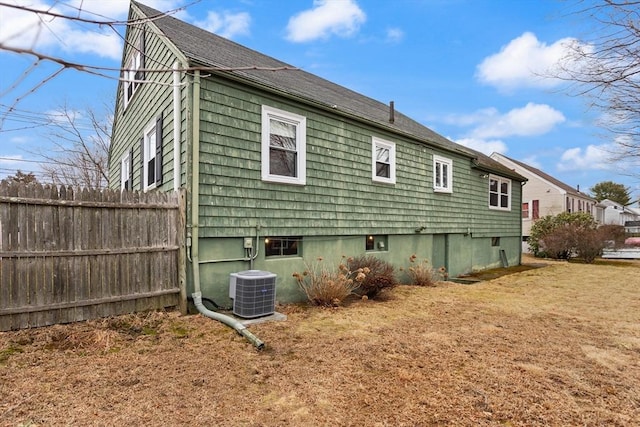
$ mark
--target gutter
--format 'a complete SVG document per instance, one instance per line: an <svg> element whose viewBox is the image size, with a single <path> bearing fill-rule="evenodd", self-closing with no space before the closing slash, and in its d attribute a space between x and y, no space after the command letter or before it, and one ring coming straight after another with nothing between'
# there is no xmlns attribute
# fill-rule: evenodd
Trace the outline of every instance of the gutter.
<svg viewBox="0 0 640 427"><path fill-rule="evenodd" d="M263 349L265 344L255 336L241 323L235 319L229 316L209 310L202 304L202 297L200 279L199 242L199 170L200 127L200 71L195 71L192 84L193 96L192 103L193 107L192 116L192 157L191 186L191 259L194 288L193 298L195 306L202 315L221 322L233 328L255 346L259 350Z"/></svg>

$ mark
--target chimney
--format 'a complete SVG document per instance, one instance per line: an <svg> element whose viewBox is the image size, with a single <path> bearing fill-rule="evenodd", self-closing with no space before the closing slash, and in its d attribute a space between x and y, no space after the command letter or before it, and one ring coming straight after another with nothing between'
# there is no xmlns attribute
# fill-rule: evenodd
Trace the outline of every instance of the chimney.
<svg viewBox="0 0 640 427"><path fill-rule="evenodd" d="M390 101L389 108L390 106L390 111L389 122L393 124L395 120L395 114L394 101Z"/></svg>

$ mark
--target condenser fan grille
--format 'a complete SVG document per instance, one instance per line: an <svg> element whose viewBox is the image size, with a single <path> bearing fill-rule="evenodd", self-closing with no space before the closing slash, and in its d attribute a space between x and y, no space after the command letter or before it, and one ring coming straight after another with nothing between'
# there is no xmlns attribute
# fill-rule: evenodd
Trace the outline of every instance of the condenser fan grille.
<svg viewBox="0 0 640 427"><path fill-rule="evenodd" d="M276 274L264 271L254 270L250 270L237 273L232 273L230 279L230 297L234 299L233 306L233 313L238 316L247 318L251 318L263 316L275 313L275 302Z"/></svg>

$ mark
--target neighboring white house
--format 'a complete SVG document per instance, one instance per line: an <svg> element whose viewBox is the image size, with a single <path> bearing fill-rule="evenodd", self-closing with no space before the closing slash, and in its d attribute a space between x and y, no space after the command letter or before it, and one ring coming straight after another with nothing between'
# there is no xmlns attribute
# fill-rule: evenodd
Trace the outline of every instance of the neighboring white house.
<svg viewBox="0 0 640 427"><path fill-rule="evenodd" d="M498 153L494 152L490 157L528 179L523 188L522 209L522 228L523 242L529 237L532 224L537 219L549 215L556 215L562 212L588 212L597 220L602 221L604 207L598 204L597 200L573 187L558 180L536 168Z"/></svg>
<svg viewBox="0 0 640 427"><path fill-rule="evenodd" d="M606 199L600 202L605 207L603 214L602 223L605 224L624 225L628 222L640 221L640 210L627 207L608 199Z"/></svg>

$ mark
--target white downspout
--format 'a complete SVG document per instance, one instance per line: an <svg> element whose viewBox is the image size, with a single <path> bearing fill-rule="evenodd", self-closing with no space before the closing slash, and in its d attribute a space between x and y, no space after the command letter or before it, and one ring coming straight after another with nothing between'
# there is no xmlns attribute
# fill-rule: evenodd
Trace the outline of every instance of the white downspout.
<svg viewBox="0 0 640 427"><path fill-rule="evenodd" d="M200 138L199 136L200 112L200 73L196 69L193 80L193 107L192 118L193 122L192 167L191 198L191 228L192 238L191 257L193 273L194 291L192 295L194 304L200 313L205 316L221 322L233 328L241 335L253 344L258 350L262 350L265 344L248 330L244 325L235 319L229 316L209 310L203 305L200 281L199 238L199 145Z"/></svg>
<svg viewBox="0 0 640 427"><path fill-rule="evenodd" d="M174 141L173 148L174 153L173 160L173 175L174 191L178 191L181 183L180 181L181 173L180 169L181 161L181 89L179 64L176 60L173 65L173 143Z"/></svg>

